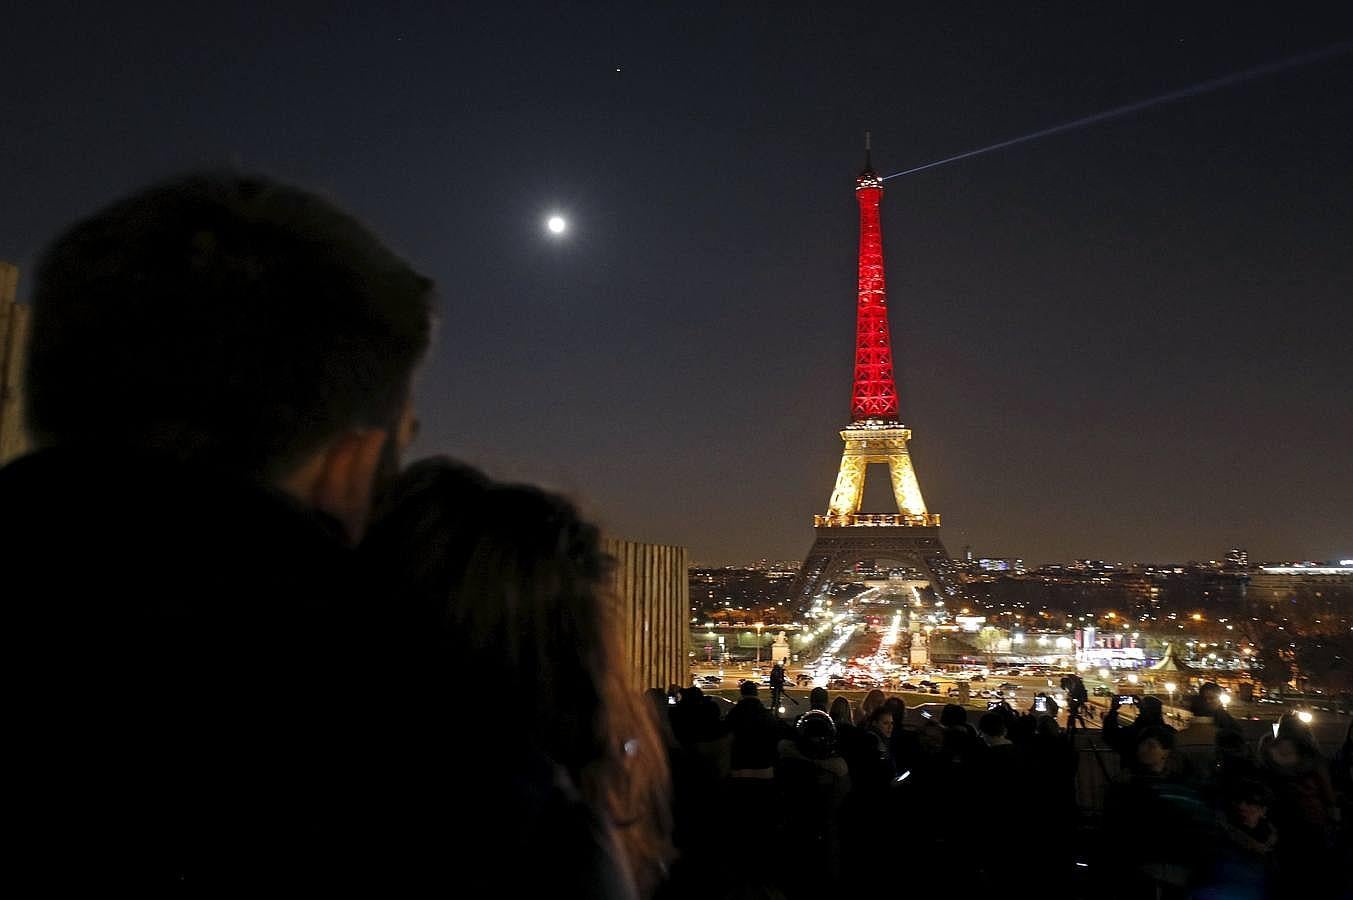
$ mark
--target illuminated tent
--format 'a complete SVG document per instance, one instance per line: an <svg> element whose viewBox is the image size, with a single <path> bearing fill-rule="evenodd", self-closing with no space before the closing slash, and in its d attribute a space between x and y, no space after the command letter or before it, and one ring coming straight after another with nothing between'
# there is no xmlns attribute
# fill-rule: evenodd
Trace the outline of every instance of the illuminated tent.
<svg viewBox="0 0 1353 900"><path fill-rule="evenodd" d="M1148 670L1148 673L1173 674L1194 677L1204 677L1204 673L1200 672L1189 665L1180 658L1174 645L1167 644L1163 658Z"/></svg>

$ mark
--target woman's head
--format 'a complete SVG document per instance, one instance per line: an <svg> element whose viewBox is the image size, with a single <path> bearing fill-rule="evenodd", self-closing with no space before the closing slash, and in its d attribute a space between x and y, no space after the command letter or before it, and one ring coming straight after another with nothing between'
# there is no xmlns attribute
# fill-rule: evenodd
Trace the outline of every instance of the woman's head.
<svg viewBox="0 0 1353 900"><path fill-rule="evenodd" d="M412 465L384 501L363 548L370 564L384 576L391 602L405 604L397 618L414 646L430 650L426 677L452 682L454 671L492 672L521 715L513 717L514 729L530 746L567 768L592 803L621 823L640 819L653 810L667 777L653 710L631 686L620 656L619 634L605 586L609 568L596 528L582 519L569 501L531 486L496 484L473 470L444 459L432 459Z"/></svg>
<svg viewBox="0 0 1353 900"><path fill-rule="evenodd" d="M1261 782L1253 779L1241 779L1225 787L1224 797L1227 810L1231 817L1248 828L1254 829L1264 817L1273 800L1271 790Z"/></svg>
<svg viewBox="0 0 1353 900"><path fill-rule="evenodd" d="M861 705L859 710L862 722L867 722L871 714L885 703L886 696L882 690L876 689L872 689L866 695Z"/></svg>
<svg viewBox="0 0 1353 900"><path fill-rule="evenodd" d="M1173 742L1166 731L1154 728L1145 728L1137 734L1134 744L1134 760L1137 770L1151 774L1159 774L1164 773Z"/></svg>
<svg viewBox="0 0 1353 900"><path fill-rule="evenodd" d="M1269 769L1286 774L1307 772L1312 768L1317 758L1317 753L1314 747L1306 742L1290 734L1284 734L1280 732L1278 736L1266 742L1263 747L1264 762Z"/></svg>
<svg viewBox="0 0 1353 900"><path fill-rule="evenodd" d="M1286 712L1279 718L1275 736L1280 739L1284 738L1289 739L1309 750L1316 751L1316 745L1311 728L1301 717L1297 712Z"/></svg>
<svg viewBox="0 0 1353 900"><path fill-rule="evenodd" d="M886 705L879 705L869 715L866 722L867 727L886 738L891 738L895 722L893 711Z"/></svg>
<svg viewBox="0 0 1353 900"><path fill-rule="evenodd" d="M365 546L373 565L398 590L394 592L406 606L401 617L411 628L435 633L441 659L447 670L492 671L506 694L530 709L522 723L556 761L573 770L596 758L605 728L602 700L618 670L615 635L603 587L607 566L595 527L583 521L568 501L530 486L494 483L472 469L435 458L411 466L385 500Z"/></svg>

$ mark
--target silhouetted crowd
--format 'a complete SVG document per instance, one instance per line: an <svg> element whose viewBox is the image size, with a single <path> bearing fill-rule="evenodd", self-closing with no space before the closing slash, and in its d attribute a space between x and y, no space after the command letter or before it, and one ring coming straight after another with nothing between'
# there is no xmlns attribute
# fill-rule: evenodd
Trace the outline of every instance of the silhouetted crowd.
<svg viewBox="0 0 1353 900"><path fill-rule="evenodd" d="M1144 697L1134 722L1122 726L1116 697L1104 719L1103 737L1121 756L1123 777L1110 787L1104 802L1103 829L1106 844L1132 848L1131 865L1121 868L1122 890L1148 896L1264 897L1343 896L1352 883L1345 859L1350 845L1349 815L1353 794L1353 725L1333 759L1324 758L1309 727L1296 713L1284 714L1254 747L1222 704L1220 687L1208 682L1193 700L1188 726L1178 730L1165 722L1159 699Z"/></svg>
<svg viewBox="0 0 1353 900"><path fill-rule="evenodd" d="M1077 794L1085 753L1051 716L996 706L973 722L958 704L909 714L901 699L871 691L858 706L818 689L804 702L773 683L773 715L750 685L731 709L696 689L635 691L599 533L567 499L529 485L501 483L445 457L404 463L417 428L411 387L433 333L434 285L324 198L265 178L208 172L148 187L69 227L42 253L35 280L23 409L35 450L0 469L0 581L6 617L7 876L26 892L63 896L447 894L470 897L827 897L908 891L1103 896L1328 896L1348 856L1349 741L1331 766L1299 721L1287 717L1253 754L1212 700L1178 733L1146 702L1131 723L1115 708L1103 717L1101 741L1123 761L1097 822L1088 822ZM1082 723L1083 689L1069 692L1071 722Z"/></svg>
<svg viewBox="0 0 1353 900"><path fill-rule="evenodd" d="M1256 749L1247 744L1212 683L1201 688L1186 729L1167 725L1159 699L1145 697L1131 723L1125 723L1116 696L1099 729L1061 729L1053 713L1019 712L1000 700L970 723L968 709L949 703L936 716L925 706L909 715L903 699L872 690L855 709L847 698L814 688L805 711L781 718L761 703L756 684L744 681L738 703L721 716L721 703L696 687L649 692L655 708L664 719L673 781L676 861L661 897L820 897L853 894L863 859L900 859L904 868L884 866L888 881L912 889L1132 898L1342 896L1349 889L1347 816L1353 796L1353 726L1335 759L1323 759L1307 726L1296 715L1284 715ZM1078 778L1088 765L1096 787L1078 795Z"/></svg>

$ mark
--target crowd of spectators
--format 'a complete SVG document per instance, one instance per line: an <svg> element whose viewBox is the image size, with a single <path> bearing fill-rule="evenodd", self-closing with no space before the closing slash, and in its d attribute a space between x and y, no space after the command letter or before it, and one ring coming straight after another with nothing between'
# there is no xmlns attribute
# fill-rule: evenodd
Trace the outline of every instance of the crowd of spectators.
<svg viewBox="0 0 1353 900"><path fill-rule="evenodd" d="M1098 729L1064 730L1053 713L1018 712L1002 701L974 718L959 704L908 711L902 698L872 690L857 703L817 687L810 693L807 709L779 717L760 701L756 684L744 681L737 704L721 718L721 702L695 687L653 692L672 760L677 855L661 897L824 897L846 893L860 857L882 852L904 861L907 886L974 893L1007 890L1016 872L1035 879L1039 893L1121 898L1342 896L1349 886L1340 854L1348 851L1349 830L1339 828L1350 802L1350 736L1335 759L1322 759L1308 728L1295 715L1284 716L1257 748L1248 745L1211 684L1201 688L1186 728L1167 725L1160 700L1145 696L1130 722L1115 699ZM1100 795L1078 801L1077 778L1090 765ZM730 852L741 862L729 868Z"/></svg>

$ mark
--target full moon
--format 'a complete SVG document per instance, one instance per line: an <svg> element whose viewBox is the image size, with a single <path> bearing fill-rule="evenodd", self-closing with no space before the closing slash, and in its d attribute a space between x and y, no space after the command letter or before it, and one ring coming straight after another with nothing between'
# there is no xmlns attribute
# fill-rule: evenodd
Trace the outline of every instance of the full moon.
<svg viewBox="0 0 1353 900"><path fill-rule="evenodd" d="M561 216L556 215L549 217L546 224L549 231L554 234L561 234L567 229L567 221Z"/></svg>

